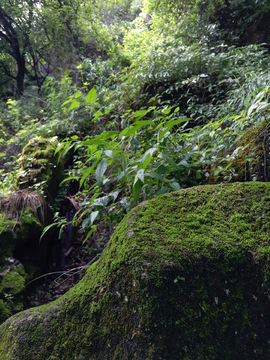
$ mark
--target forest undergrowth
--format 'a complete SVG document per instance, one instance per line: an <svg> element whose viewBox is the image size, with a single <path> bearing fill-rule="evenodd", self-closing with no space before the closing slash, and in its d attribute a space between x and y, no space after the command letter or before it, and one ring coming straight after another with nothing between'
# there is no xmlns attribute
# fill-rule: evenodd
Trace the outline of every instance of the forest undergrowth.
<svg viewBox="0 0 270 360"><path fill-rule="evenodd" d="M270 90L269 53L266 44L249 44L243 38L246 28L224 29L219 13L228 11L223 6L205 11L205 18L199 17L195 6L184 16L176 18L172 11L170 2L164 2L163 14L157 10L152 2L138 4L134 2L120 2L117 9L104 5L100 10L104 43L94 56L80 55L73 63L73 69L62 70L61 77L47 76L41 86L32 83L18 96L6 97L7 89L3 88L0 106L0 195L3 202L21 186L22 170L19 156L24 146L34 137L49 138L57 136L59 142L55 155L65 163L65 178L62 182L53 203L49 205L50 221L46 223L40 241L49 232L60 244L68 225L75 229L72 244L66 256L65 269L56 262L49 265L47 275L42 274L36 281L39 285L28 292L25 302L26 307L40 304L49 301L62 294L81 278L89 263L97 258L108 241L116 226L128 211L141 202L169 192L209 183L209 177L221 176L224 182L232 182L237 175L236 169L228 166L243 148L236 143L246 131L268 121L270 108L269 98ZM42 183L36 183L26 191L34 191L47 198ZM73 214L71 219L67 219L63 210L64 202ZM256 11L253 15L245 15L247 23L258 15ZM237 6L234 15L244 19ZM252 180L256 181L258 176L254 173ZM31 287L36 283L30 279Z"/></svg>

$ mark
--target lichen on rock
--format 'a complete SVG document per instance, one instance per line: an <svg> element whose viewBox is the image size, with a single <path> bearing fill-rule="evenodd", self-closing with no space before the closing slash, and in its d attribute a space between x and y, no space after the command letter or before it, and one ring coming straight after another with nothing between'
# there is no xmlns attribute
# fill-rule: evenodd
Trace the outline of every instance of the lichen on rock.
<svg viewBox="0 0 270 360"><path fill-rule="evenodd" d="M0 327L0 359L26 360L123 359L148 360L152 359L173 360L193 360L270 359L270 353L270 283L269 235L270 231L270 183L251 182L196 187L160 196L130 211L117 228L100 259L92 265L83 279L67 293L52 303L14 315Z"/></svg>

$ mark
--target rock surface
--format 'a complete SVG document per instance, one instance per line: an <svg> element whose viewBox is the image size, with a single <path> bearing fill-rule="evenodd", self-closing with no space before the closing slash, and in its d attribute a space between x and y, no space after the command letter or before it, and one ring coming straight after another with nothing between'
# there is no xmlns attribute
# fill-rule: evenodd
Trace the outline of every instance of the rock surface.
<svg viewBox="0 0 270 360"><path fill-rule="evenodd" d="M270 359L270 286L269 282L270 272L269 240L270 228L270 184L252 182L201 186L164 195L143 203L129 213L117 228L100 259L90 267L85 277L67 293L52 303L14 315L0 327L0 359L13 360L57 360L132 359L193 360Z"/></svg>

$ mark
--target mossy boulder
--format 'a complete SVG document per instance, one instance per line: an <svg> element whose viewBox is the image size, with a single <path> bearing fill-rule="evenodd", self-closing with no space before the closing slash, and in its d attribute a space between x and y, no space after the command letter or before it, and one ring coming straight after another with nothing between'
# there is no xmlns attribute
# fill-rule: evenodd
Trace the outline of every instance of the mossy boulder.
<svg viewBox="0 0 270 360"><path fill-rule="evenodd" d="M262 181L270 181L270 121L267 120L256 126L247 130L241 138L236 142L234 146L230 148L224 156L224 161L213 170L210 176L210 184L216 184L225 181L255 181L253 180Z"/></svg>
<svg viewBox="0 0 270 360"><path fill-rule="evenodd" d="M42 226L36 218L33 213L31 209L27 208L20 215L19 221L11 219L8 213L0 212L0 272L2 266L4 266L6 262L6 258L13 256L13 252L16 246L20 243L25 244L29 238L36 236L37 241L42 231Z"/></svg>
<svg viewBox="0 0 270 360"><path fill-rule="evenodd" d="M2 323L11 316L16 313L23 310L23 291L25 287L25 283L26 275L23 265L19 261L12 258L7 258L6 261L5 266L1 268L0 277L0 324Z"/></svg>
<svg viewBox="0 0 270 360"><path fill-rule="evenodd" d="M20 159L21 167L23 171L23 175L21 176L19 185L21 189L32 187L38 188L44 190L50 201L53 201L57 193L60 182L63 180L64 172L64 166L62 161L58 161L58 157L55 155L55 151L58 145L58 137L49 138L35 137L24 147Z"/></svg>
<svg viewBox="0 0 270 360"><path fill-rule="evenodd" d="M66 294L50 304L28 310L13 316L0 327L0 359L59 360L130 359L195 360L270 359L270 249L269 239L270 229L270 183L251 182L202 186L167 194L142 203L128 214L119 225L99 260L91 266L83 279Z"/></svg>
<svg viewBox="0 0 270 360"><path fill-rule="evenodd" d="M34 215L31 209L27 208L20 212L20 221L12 220L12 216L4 212L0 212L0 324L4 322L7 318L16 313L23 310L23 294L26 275L23 265L18 260L14 259L14 253L22 261L26 260L24 256L26 249L28 249L27 254L33 254L33 250L34 246L39 247L38 240L42 230L42 227ZM35 255L36 261L40 263L40 259ZM31 247L29 250L29 241L31 243ZM30 262L28 258L26 262Z"/></svg>

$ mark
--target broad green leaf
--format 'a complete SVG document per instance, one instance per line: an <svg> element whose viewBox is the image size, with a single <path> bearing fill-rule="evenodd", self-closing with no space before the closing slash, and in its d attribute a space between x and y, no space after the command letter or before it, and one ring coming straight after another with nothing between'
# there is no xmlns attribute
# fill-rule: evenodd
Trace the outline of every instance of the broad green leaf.
<svg viewBox="0 0 270 360"><path fill-rule="evenodd" d="M155 172L148 172L150 173L146 173L145 176L148 176L156 179L157 180L161 181L162 182L168 182L166 178L164 178L159 174Z"/></svg>
<svg viewBox="0 0 270 360"><path fill-rule="evenodd" d="M168 183L174 191L176 191L180 190L180 186L178 182L171 182L169 183Z"/></svg>
<svg viewBox="0 0 270 360"><path fill-rule="evenodd" d="M115 137L118 133L118 131L109 131L105 132L98 136L102 139L105 140L110 139L108 138L114 139Z"/></svg>
<svg viewBox="0 0 270 360"><path fill-rule="evenodd" d="M77 99L79 99L80 98L84 96L79 92L76 92L75 97Z"/></svg>
<svg viewBox="0 0 270 360"><path fill-rule="evenodd" d="M68 109L68 111L70 111L79 106L80 104L80 102L76 101L74 101L70 106Z"/></svg>
<svg viewBox="0 0 270 360"><path fill-rule="evenodd" d="M141 127L148 125L155 125L155 123L151 120L140 120L142 121L137 121L132 124L135 125L139 125Z"/></svg>
<svg viewBox="0 0 270 360"><path fill-rule="evenodd" d="M150 162L152 158L153 154L157 149L155 146L154 148L152 148L146 151L142 158L141 162L142 162L144 170L147 167Z"/></svg>
<svg viewBox="0 0 270 360"><path fill-rule="evenodd" d="M142 117L146 115L150 110L138 110L140 111L136 111L133 115L135 118L140 117Z"/></svg>
<svg viewBox="0 0 270 360"><path fill-rule="evenodd" d="M101 197L94 200L94 205L97 206L106 207L109 201L109 197L107 196L108 195Z"/></svg>
<svg viewBox="0 0 270 360"><path fill-rule="evenodd" d="M162 186L160 189L155 195L156 196L162 195L169 192L170 190L170 188L166 186Z"/></svg>
<svg viewBox="0 0 270 360"><path fill-rule="evenodd" d="M140 180L141 180L142 183L144 183L144 171L145 171L144 169L140 169L136 174L134 181L134 183L135 185L137 181Z"/></svg>
<svg viewBox="0 0 270 360"><path fill-rule="evenodd" d="M91 220L89 219L91 218L87 218L83 220L82 224L82 228L84 229L88 227Z"/></svg>
<svg viewBox="0 0 270 360"><path fill-rule="evenodd" d="M103 158L99 163L96 169L95 176L98 186L101 187L102 185L102 179L105 172L107 168L108 162L107 158Z"/></svg>
<svg viewBox="0 0 270 360"><path fill-rule="evenodd" d="M139 196L140 191L143 185L143 183L139 178L134 185L133 184L132 191L134 200L137 201L137 200Z"/></svg>
<svg viewBox="0 0 270 360"><path fill-rule="evenodd" d="M95 88L93 87L89 92L86 97L85 100L86 98L87 103L93 103L97 98L97 94Z"/></svg>
<svg viewBox="0 0 270 360"><path fill-rule="evenodd" d="M112 159L114 159L113 152L112 150L105 150L104 152L106 156L107 156Z"/></svg>
<svg viewBox="0 0 270 360"><path fill-rule="evenodd" d="M99 213L99 211L95 211L91 213L90 218L91 224L92 226L94 222Z"/></svg>
<svg viewBox="0 0 270 360"><path fill-rule="evenodd" d="M165 107L162 111L162 113L165 113L163 114L168 115L171 111L173 107L173 106L169 107Z"/></svg>
<svg viewBox="0 0 270 360"><path fill-rule="evenodd" d="M99 112L95 113L95 115L93 119L93 121L94 121L101 116L103 116L103 113L101 111L97 111Z"/></svg>
<svg viewBox="0 0 270 360"><path fill-rule="evenodd" d="M112 197L114 201L115 201L122 190L122 189L115 191L110 193L109 196Z"/></svg>

